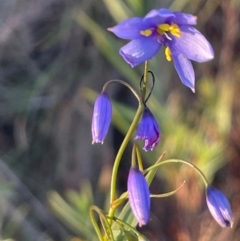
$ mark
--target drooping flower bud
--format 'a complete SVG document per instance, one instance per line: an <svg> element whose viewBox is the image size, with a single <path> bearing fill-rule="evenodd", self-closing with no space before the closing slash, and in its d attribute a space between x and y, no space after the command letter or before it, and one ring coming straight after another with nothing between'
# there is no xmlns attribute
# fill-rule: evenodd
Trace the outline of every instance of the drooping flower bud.
<svg viewBox="0 0 240 241"><path fill-rule="evenodd" d="M148 222L149 218L150 208L150 194L148 185L144 176L139 170L138 168L134 167L133 166L130 170L128 178L128 189L129 201L131 209L135 217L138 221L140 227L144 225Z"/></svg>
<svg viewBox="0 0 240 241"><path fill-rule="evenodd" d="M206 190L206 200L209 210L213 217L218 223L220 226L225 227L232 227L233 223L233 219L232 214L231 207L227 199L223 193L217 189L213 188L212 186L208 186Z"/></svg>
<svg viewBox="0 0 240 241"><path fill-rule="evenodd" d="M140 140L138 139L145 140L145 144L143 149L146 151L151 150L153 150L159 142L160 138L160 130L158 124L156 120L149 109L146 107L143 113L142 118L139 124L135 138L135 140Z"/></svg>
<svg viewBox="0 0 240 241"><path fill-rule="evenodd" d="M101 92L101 93L98 97L95 102L94 107L92 122L92 144L97 143L103 143L105 137L108 131L110 124L112 116L112 106L109 98L106 92Z"/></svg>

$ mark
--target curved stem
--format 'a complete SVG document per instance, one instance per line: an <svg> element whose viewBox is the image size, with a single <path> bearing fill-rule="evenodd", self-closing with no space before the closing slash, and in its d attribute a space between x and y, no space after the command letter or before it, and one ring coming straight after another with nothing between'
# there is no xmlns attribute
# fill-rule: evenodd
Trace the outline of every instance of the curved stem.
<svg viewBox="0 0 240 241"><path fill-rule="evenodd" d="M96 232L98 237L100 241L104 241L104 238L103 237L100 229L94 216L94 215L93 211L97 212L99 215L99 211L97 207L95 206L90 206L89 210L90 214L90 216L91 220Z"/></svg>
<svg viewBox="0 0 240 241"><path fill-rule="evenodd" d="M155 84L155 77L152 71L148 71L148 74L149 72L152 76L152 86L147 97L145 98L144 99L144 103L146 106L146 104L148 100L152 94L153 89Z"/></svg>
<svg viewBox="0 0 240 241"><path fill-rule="evenodd" d="M102 214L100 217L100 220L102 224L104 230L108 238L108 240L115 241L111 227L108 221L106 216ZM105 225L106 227L107 225L107 231L106 229ZM109 239L109 235L110 233L110 237ZM103 222L104 220L104 224Z"/></svg>
<svg viewBox="0 0 240 241"><path fill-rule="evenodd" d="M138 123L144 109L144 105L143 104L141 100L135 116L131 125L130 126L128 131L122 143L116 156L113 168L111 181L110 200L110 205L111 207L111 203L115 200L116 196L116 188L117 174L119 166L123 153L124 152L126 147L129 142L134 131ZM110 206L109 215L111 218L114 214L115 209L114 211Z"/></svg>
<svg viewBox="0 0 240 241"><path fill-rule="evenodd" d="M102 91L105 91L107 89L108 85L112 84L113 83L119 83L125 86L130 89L135 96L138 100L140 103L141 99L139 95L131 85L124 81L115 79L114 80L110 80L104 84Z"/></svg>
<svg viewBox="0 0 240 241"><path fill-rule="evenodd" d="M150 194L150 197L153 198L159 198L168 197L175 194L176 193L182 188L185 183L185 179L182 184L176 189L170 192L165 193L161 194Z"/></svg>
<svg viewBox="0 0 240 241"><path fill-rule="evenodd" d="M96 206L90 206L90 211L91 219L93 216L94 222L96 225L96 222L93 212L94 211L98 214L104 230L106 234L108 237L109 239L109 234L110 232L110 237L112 241L114 241L114 237L109 223L106 216L104 214L102 210ZM101 241L105 239L103 238L100 230L97 224L97 229L95 228L95 229L97 233L99 238ZM108 230L106 230L105 225L107 226ZM100 239L99 234L100 232L100 235L102 239L102 240ZM104 224L103 222L104 220ZM95 226L94 224L94 228Z"/></svg>
<svg viewBox="0 0 240 241"><path fill-rule="evenodd" d="M122 203L128 199L128 193L127 191L123 193L118 199L114 200L114 201L111 205L113 209L117 209ZM185 179L182 184L176 189L172 191L166 193L160 194L150 194L150 197L157 198L167 197L173 195L181 189L185 183Z"/></svg>
<svg viewBox="0 0 240 241"><path fill-rule="evenodd" d="M153 169L155 169L155 168L160 166L161 165L169 163L182 163L187 165L191 167L199 174L203 181L206 187L209 185L209 184L204 174L203 173L198 167L191 163L183 160L177 159L172 159L168 160L162 161L146 169L145 172L146 173Z"/></svg>
<svg viewBox="0 0 240 241"><path fill-rule="evenodd" d="M123 81L119 80L111 80L104 85L103 90L105 90L106 89L108 84L116 82L120 83L128 87L135 95L139 102L139 105L136 113L134 118L124 139L119 149L114 162L112 173L111 181L110 198L110 208L108 214L111 217L113 217L116 209L111 207L111 203L116 199L116 189L117 175L120 162L127 145L130 141L133 134L136 128L144 110L145 106L143 102L144 102L144 98L146 91L147 81L148 67L148 63L146 60L145 64L144 75L144 79L142 91L143 96L139 97L139 96L135 90L127 83ZM111 218L109 223L111 224Z"/></svg>

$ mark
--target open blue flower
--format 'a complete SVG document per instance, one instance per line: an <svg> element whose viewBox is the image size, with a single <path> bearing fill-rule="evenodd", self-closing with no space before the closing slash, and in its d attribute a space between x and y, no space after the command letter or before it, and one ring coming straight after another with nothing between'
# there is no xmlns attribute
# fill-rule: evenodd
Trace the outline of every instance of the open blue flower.
<svg viewBox="0 0 240 241"><path fill-rule="evenodd" d="M128 178L128 189L129 201L131 209L135 217L138 221L140 227L147 224L148 220L149 220L150 208L150 194L148 185L146 180L144 176L137 167L132 167L130 170Z"/></svg>
<svg viewBox="0 0 240 241"><path fill-rule="evenodd" d="M103 143L104 140L109 128L111 122L112 114L112 106L109 98L106 92L101 92L101 93L96 100L94 106L92 122L92 144L97 143Z"/></svg>
<svg viewBox="0 0 240 241"><path fill-rule="evenodd" d="M156 147L159 142L160 138L160 130L157 122L150 110L146 107L145 108L140 123L139 123L135 138L133 139L138 140L140 139L145 141L144 149L145 151L152 150Z"/></svg>
<svg viewBox="0 0 240 241"><path fill-rule="evenodd" d="M223 193L217 189L213 188L212 186L208 186L208 187L206 190L206 199L209 210L213 217L218 223L220 226L225 227L232 227L233 221L231 207L227 199Z"/></svg>
<svg viewBox="0 0 240 241"><path fill-rule="evenodd" d="M190 25L196 25L197 19L194 15L178 12L173 12L167 9L151 10L144 18L136 17L128 19L113 27L108 29L108 30L112 32L117 36L123 39L133 40L120 49L120 54L128 64L129 64L133 67L150 59L160 50L161 46L165 46L165 52L167 60L169 61L173 60L175 68L183 84L195 91L195 75L190 59L199 62L205 62L214 58L214 53L210 44L200 32Z"/></svg>

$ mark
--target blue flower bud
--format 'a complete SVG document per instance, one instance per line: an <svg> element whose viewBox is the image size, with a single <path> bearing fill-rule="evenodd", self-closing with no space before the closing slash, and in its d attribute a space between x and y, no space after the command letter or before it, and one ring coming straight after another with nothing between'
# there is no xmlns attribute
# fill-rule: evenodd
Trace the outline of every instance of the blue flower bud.
<svg viewBox="0 0 240 241"><path fill-rule="evenodd" d="M140 227L144 225L148 222L149 218L150 208L150 194L148 185L144 176L139 170L138 168L134 167L133 166L130 170L128 178L128 189L129 201L131 209L135 217L138 221Z"/></svg>
<svg viewBox="0 0 240 241"><path fill-rule="evenodd" d="M220 226L225 227L232 227L233 223L233 220L231 208L229 203L227 199L222 192L210 186L208 186L206 190L206 200L209 210L213 217L218 223Z"/></svg>
<svg viewBox="0 0 240 241"><path fill-rule="evenodd" d="M98 97L95 102L94 107L92 122L92 144L97 143L103 143L105 137L108 131L110 124L112 116L112 106L109 98L106 92L102 92Z"/></svg>
<svg viewBox="0 0 240 241"><path fill-rule="evenodd" d="M149 109L146 107L143 113L143 115L138 127L137 132L135 138L135 140L139 140L140 139L145 140L145 144L143 149L146 151L151 150L153 150L159 142L160 138L160 132L158 124L156 120Z"/></svg>

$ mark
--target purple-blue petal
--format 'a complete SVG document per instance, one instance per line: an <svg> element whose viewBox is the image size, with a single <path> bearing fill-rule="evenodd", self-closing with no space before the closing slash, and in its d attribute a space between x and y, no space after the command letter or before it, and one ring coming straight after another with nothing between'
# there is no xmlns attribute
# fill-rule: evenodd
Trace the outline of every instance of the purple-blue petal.
<svg viewBox="0 0 240 241"><path fill-rule="evenodd" d="M161 46L161 44L157 41L156 37L145 37L143 36L141 37L133 40L121 48L119 52L126 62L132 66L130 67L134 67L148 60L149 60L156 55L159 50Z"/></svg>
<svg viewBox="0 0 240 241"><path fill-rule="evenodd" d="M195 74L192 65L191 61L188 59L182 54L175 49L170 46L171 53L174 65L175 68L183 84L190 88L194 93L195 91Z"/></svg>
<svg viewBox="0 0 240 241"><path fill-rule="evenodd" d="M189 59L199 62L205 62L213 59L214 57L214 53L211 45L207 40L199 31L192 27L188 26L181 26L181 37L174 37L172 41L171 40L171 44L176 50Z"/></svg>
<svg viewBox="0 0 240 241"><path fill-rule="evenodd" d="M106 92L102 92L98 97L95 102L94 106L92 122L92 144L97 143L103 143L104 140L109 128L112 116L112 106L108 96Z"/></svg>
<svg viewBox="0 0 240 241"><path fill-rule="evenodd" d="M197 23L197 17L193 15L185 13L179 12L173 12L173 13L175 16L174 23L175 23L179 25L196 25Z"/></svg>
<svg viewBox="0 0 240 241"><path fill-rule="evenodd" d="M128 189L129 201L131 209L135 217L138 221L140 227L147 224L148 220L149 220L150 206L150 194L148 185L146 180L144 176L139 170L138 168L134 167L133 166L130 170L128 178Z"/></svg>
<svg viewBox="0 0 240 241"><path fill-rule="evenodd" d="M162 23L165 23L170 17L171 19L175 17L173 13L170 10L166 9L160 9L158 10L152 10L144 17L144 21L148 24L156 26Z"/></svg>
<svg viewBox="0 0 240 241"><path fill-rule="evenodd" d="M140 32L149 28L151 27L146 23L143 20L143 18L138 17L134 17L123 21L114 27L107 29L112 32L118 37L124 39L133 39L137 38L141 36Z"/></svg>
<svg viewBox="0 0 240 241"><path fill-rule="evenodd" d="M213 217L219 224L220 226L225 227L231 227L233 223L233 219L232 214L231 207L227 199L222 192L217 189L213 188L212 186L208 186L208 187L206 190L206 200L209 210Z"/></svg>
<svg viewBox="0 0 240 241"><path fill-rule="evenodd" d="M143 113L142 118L138 126L138 127L135 138L133 139L138 140L144 140L145 142L144 148L143 148L145 151L152 150L156 147L160 140L160 129L156 120L149 109L146 107Z"/></svg>

